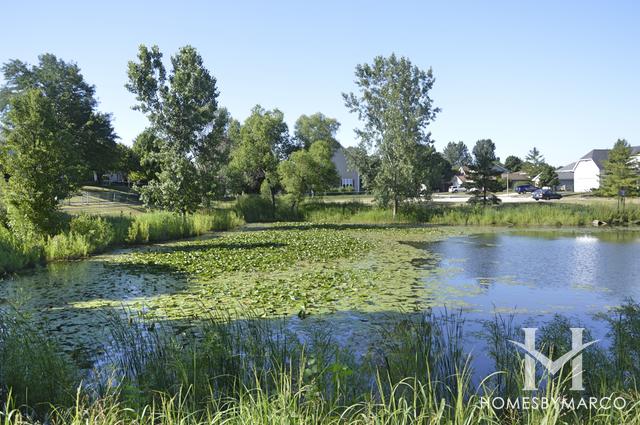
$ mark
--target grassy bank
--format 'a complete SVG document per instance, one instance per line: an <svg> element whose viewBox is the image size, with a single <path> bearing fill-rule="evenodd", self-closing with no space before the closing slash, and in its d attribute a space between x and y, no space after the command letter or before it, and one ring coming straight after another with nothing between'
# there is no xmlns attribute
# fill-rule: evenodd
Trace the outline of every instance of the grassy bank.
<svg viewBox="0 0 640 425"><path fill-rule="evenodd" d="M403 206L398 216L394 219L390 210L356 202L342 203L323 203L309 202L301 206L299 213L306 221L322 223L354 223L375 224L396 222L417 224L422 223L449 225L464 225L485 226L489 225L506 226L590 226L595 219L611 225L640 225L640 206L635 205L629 206L623 211L611 204L597 204L583 205L548 203L524 204L505 204L497 206L440 205L429 203L410 203Z"/></svg>
<svg viewBox="0 0 640 425"><path fill-rule="evenodd" d="M185 216L166 212L153 212L140 214L133 216L96 216L84 214L67 218L60 233L53 236L24 239L20 238L4 227L0 225L0 274L12 272L47 261L67 260L81 258L117 246L155 242L201 235L209 231L228 230L242 223L232 211L221 210L208 213L198 213Z"/></svg>
<svg viewBox="0 0 640 425"><path fill-rule="evenodd" d="M0 317L0 380L3 423L34 423L44 419L51 424L201 424L234 423L243 424L294 423L304 424L371 423L398 424L416 423L483 424L633 424L640 418L640 395L636 387L638 344L639 306L631 302L603 318L610 325L611 350L593 347L583 353L585 391L571 392L568 366L554 377L541 376L541 387L533 392L523 391L522 358L507 339L521 340L509 318L498 317L484 326L489 352L475 354L488 357L496 371L479 383L472 383L472 357L463 348L464 318L458 314L421 313L400 318L393 327L381 331L380 342L361 359L339 347L328 332L315 332L303 344L285 330L284 325L253 318L238 321L231 317L212 316L196 325L193 332L174 332L179 323L146 321L139 317L111 318L113 350L119 354L95 385L80 384L81 374L68 356L59 354L54 341L26 324L24 317ZM538 408L498 408L482 401L482 397L544 397L571 400L593 397L618 397L625 402L621 409L596 404L590 408L562 409L556 404ZM564 353L570 343L570 320L558 316L539 330L538 348L546 355L557 358L553 353Z"/></svg>

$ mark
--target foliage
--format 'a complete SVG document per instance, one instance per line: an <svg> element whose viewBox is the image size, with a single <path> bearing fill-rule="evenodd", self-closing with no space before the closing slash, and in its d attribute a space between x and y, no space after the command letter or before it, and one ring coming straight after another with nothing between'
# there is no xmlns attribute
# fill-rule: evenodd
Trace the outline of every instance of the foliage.
<svg viewBox="0 0 640 425"><path fill-rule="evenodd" d="M524 163L523 162L518 156L511 155L506 158L504 163L505 167L510 172L517 172L521 171Z"/></svg>
<svg viewBox="0 0 640 425"><path fill-rule="evenodd" d="M451 165L452 167L459 168L463 166L467 166L471 164L472 158L467 147L464 142L460 141L458 142L449 142L443 150L442 155Z"/></svg>
<svg viewBox="0 0 640 425"><path fill-rule="evenodd" d="M550 165L544 164L539 167L540 172L539 173L539 185L543 187L547 186L552 187L559 185L560 183L556 169Z"/></svg>
<svg viewBox="0 0 640 425"><path fill-rule="evenodd" d="M499 190L500 182L496 179L500 175L500 171L496 169L496 165L497 159L495 153L495 144L489 139L483 139L477 141L473 149L473 162L470 167L470 178L467 184L469 187L474 188L481 192L484 203L488 201L487 193L493 192Z"/></svg>
<svg viewBox="0 0 640 425"><path fill-rule="evenodd" d="M234 207L234 209L240 218L241 217L246 223L263 222L270 222L275 220L275 211L270 199L268 199L262 196L252 195L241 195L236 200Z"/></svg>
<svg viewBox="0 0 640 425"><path fill-rule="evenodd" d="M19 406L29 406L41 415L49 411L51 405L63 406L73 403L76 388L79 384L79 372L69 357L63 353L53 338L49 336L41 329L35 328L28 318L9 309L0 313L0 389L0 402L5 406L7 388L11 391L12 401Z"/></svg>
<svg viewBox="0 0 640 425"><path fill-rule="evenodd" d="M541 172L541 168L545 163L544 157L536 147L533 147L528 153L525 158L525 162L522 167L532 178L536 176Z"/></svg>
<svg viewBox="0 0 640 425"><path fill-rule="evenodd" d="M308 150L300 150L293 152L289 158L279 164L278 171L282 185L286 192L293 196L292 208L295 209L295 207L306 194L325 191L338 184L339 178L335 166L332 161L333 150L331 146L330 142L320 140L311 144Z"/></svg>
<svg viewBox="0 0 640 425"><path fill-rule="evenodd" d="M157 174L161 171L161 160L160 155L163 143L151 128L147 128L134 139L132 149L139 162L139 169L130 180L137 182L146 183L154 179Z"/></svg>
<svg viewBox="0 0 640 425"><path fill-rule="evenodd" d="M272 204L275 209L275 191L278 184L277 168L279 161L286 158L294 150L289 138L287 125L284 120L282 112L278 110L268 111L257 104L252 110L251 115L246 119L241 128L238 143L231 153L230 167L232 171L250 191L255 192L265 180L272 195Z"/></svg>
<svg viewBox="0 0 640 425"><path fill-rule="evenodd" d="M374 183L379 170L381 161L379 156L369 154L366 148L362 146L352 146L348 147L344 150L347 161L349 167L358 171L361 179L361 188L368 190L374 187Z"/></svg>
<svg viewBox="0 0 640 425"><path fill-rule="evenodd" d="M0 275L7 273L14 272L34 265L39 263L42 257L42 244L37 240L25 240L20 238L4 226L0 225Z"/></svg>
<svg viewBox="0 0 640 425"><path fill-rule="evenodd" d="M609 153L608 159L604 165L604 174L600 191L607 196L620 196L620 190L626 190L626 196L632 196L638 193L638 186L640 178L638 164L633 161L631 148L627 141L623 139L619 139Z"/></svg>
<svg viewBox="0 0 640 425"><path fill-rule="evenodd" d="M364 127L355 131L364 147L372 147L375 153L380 159L380 166L372 186L377 199L384 205L391 202L395 216L400 202L408 197L418 196L422 184L421 175L423 164L419 163L420 149L431 144L430 135L427 131L427 126L435 117L439 109L434 107L429 95L435 80L430 69L424 72L404 57L398 58L393 54L387 58L379 56L374 59L373 64L363 64L356 67L356 84L359 90L358 97L355 93L343 94L345 104L350 111L357 114L359 119L364 122Z"/></svg>
<svg viewBox="0 0 640 425"><path fill-rule="evenodd" d="M77 155L72 162L67 163L68 169L79 167L85 176L93 170L98 175L113 168L118 159L116 140L117 136L112 128L110 115L97 111L97 101L95 97L95 87L87 83L76 64L65 62L52 54L44 54L39 56L37 65L32 66L19 60L12 60L3 65L2 69L6 83L0 91L0 98L10 101L13 97L22 95L30 90L38 89L51 105L51 109L56 113L57 131L50 127L40 130L55 133L61 129L65 130L67 142L72 144ZM7 105L0 104L0 111Z"/></svg>
<svg viewBox="0 0 640 425"><path fill-rule="evenodd" d="M2 170L10 176L2 191L12 229L21 234L49 234L55 231L58 225L58 203L72 192L77 183L77 175L73 165L76 163L73 139L65 123L60 121L59 114L51 100L40 91L34 89L11 97L10 106L5 118L4 142L1 146Z"/></svg>
<svg viewBox="0 0 640 425"><path fill-rule="evenodd" d="M323 141L330 143L332 149L337 149L339 144L336 138L336 134L341 124L336 119L328 117L319 112L309 116L305 115L301 115L296 121L294 128L294 136L297 143L300 148L309 149L314 142Z"/></svg>
<svg viewBox="0 0 640 425"><path fill-rule="evenodd" d="M203 152L213 150L220 141L212 125L216 116L218 92L216 86L216 80L204 66L202 58L192 46L184 46L171 58L172 68L168 77L162 61L162 54L156 45L150 49L141 44L138 55L138 62L129 61L127 89L136 95L137 104L133 108L146 114L154 130L163 141L160 145L160 153L156 158L160 171L155 173L148 185L141 188L141 197L147 205L153 205L181 213L192 212L202 203L205 193L212 192L209 186L205 191L203 182L212 184L210 171L203 173L198 167L199 159ZM213 163L208 166L219 168L222 165Z"/></svg>
<svg viewBox="0 0 640 425"><path fill-rule="evenodd" d="M114 370L115 378L105 390L92 394L83 387L72 397L77 378L72 362L50 349L55 346L50 337L23 338L21 326L4 320L4 335L10 335L9 358L20 372L8 387L12 390L1 415L5 422L17 425L43 423L61 424L98 423L174 424L271 423L323 424L351 423L420 424L448 423L481 424L564 424L611 425L637 423L639 394L635 384L613 376L613 368L605 366L619 363L615 353L591 356L592 348L584 353L587 389L580 397L619 397L626 402L621 409L597 402L589 408L560 408L553 401L539 407L495 409L491 403L482 403L481 397L496 395L514 400L529 397L570 401L570 381L561 376L535 392L522 391L523 374L522 361L507 340L516 338L514 324L499 315L485 326L485 333L494 345L485 360L493 363L497 372L478 385L471 382L473 356L465 349L466 321L461 314L423 312L403 315L394 319L389 329L382 328L376 336L377 344L370 355L359 357L343 349L329 336L312 332L302 344L278 322L270 323L253 316L241 321L232 316L212 315L206 320L192 325L189 333L178 332L168 324L133 316L110 319L111 339L118 353ZM571 320L557 316L539 331L541 341L566 343ZM630 324L625 317L619 322L612 316L611 330ZM632 315L637 316L637 305L629 303L622 308ZM29 409L37 401L52 401L52 406L41 404L35 412ZM20 396L33 392L39 397L26 400ZM35 369L23 368L28 361L35 361ZM43 379L56 385L42 386L38 379ZM31 373L34 369L44 373L40 376ZM633 339L624 343L632 345L637 341ZM15 344L13 337L24 344Z"/></svg>

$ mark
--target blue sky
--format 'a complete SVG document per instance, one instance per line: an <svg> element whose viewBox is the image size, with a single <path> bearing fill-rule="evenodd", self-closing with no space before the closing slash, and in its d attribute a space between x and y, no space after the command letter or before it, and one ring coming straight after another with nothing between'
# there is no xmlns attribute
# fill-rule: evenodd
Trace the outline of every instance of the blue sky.
<svg viewBox="0 0 640 425"><path fill-rule="evenodd" d="M439 150L450 140L463 140L471 147L478 138L492 138L502 159L512 153L523 157L532 146L537 146L551 163L558 166L572 161L593 148L609 148L617 138L624 137L635 145L640 145L640 7L640 2L536 1L398 1L390 2L338 1L305 2L185 1L179 2L145 1L72 2L63 0L42 2L3 2L0 63L15 57L33 63L41 52L51 52L64 59L77 62L87 80L96 86L101 110L112 113L117 133L127 145L147 125L144 115L130 109L135 99L125 89L127 61L134 59L139 44L158 44L166 58L184 44L196 46L219 85L221 101L237 119L244 119L253 105L282 109L291 128L299 115L320 111L343 123L338 138L345 146L354 144L353 128L359 124L344 106L340 93L354 90L354 67L379 55L397 54L407 56L419 67L432 67L437 81L431 97L442 110L431 130Z"/></svg>

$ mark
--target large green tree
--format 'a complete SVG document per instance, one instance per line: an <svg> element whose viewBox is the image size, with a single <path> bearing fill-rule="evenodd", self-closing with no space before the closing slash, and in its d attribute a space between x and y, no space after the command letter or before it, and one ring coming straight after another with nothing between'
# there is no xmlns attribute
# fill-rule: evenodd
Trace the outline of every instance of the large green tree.
<svg viewBox="0 0 640 425"><path fill-rule="evenodd" d="M523 161L517 156L513 155L509 155L505 160L504 166L511 172L517 172L521 170L523 165Z"/></svg>
<svg viewBox="0 0 640 425"><path fill-rule="evenodd" d="M388 57L377 56L371 64L357 65L355 73L358 93L343 94L345 104L351 113L355 113L364 124L362 128L356 129L356 134L365 148L372 148L373 154L379 157L380 164L373 186L374 195L383 205L392 204L394 216L397 214L399 203L408 197L418 196L423 183L420 178L424 177L419 152L421 146L431 145L430 134L427 130L428 124L434 119L439 109L434 107L429 94L435 81L431 69L424 71L412 64L409 59L392 54Z"/></svg>
<svg viewBox="0 0 640 425"><path fill-rule="evenodd" d="M295 209L302 198L307 194L314 192L325 191L338 184L339 178L335 166L331 160L333 155L333 147L331 142L319 140L313 143L308 150L300 150L293 152L287 160L281 162L278 167L278 171L282 185L285 191L292 196L292 209Z"/></svg>
<svg viewBox="0 0 640 425"><path fill-rule="evenodd" d="M464 166L468 166L472 161L472 159L468 149L464 142L461 141L457 142L449 142L443 150L442 155L453 167L458 168Z"/></svg>
<svg viewBox="0 0 640 425"><path fill-rule="evenodd" d="M470 167L470 180L467 185L476 189L482 193L482 199L485 204L487 203L487 193L498 191L500 188L500 184L497 178L501 173L496 164L498 160L495 153L495 145L491 139L482 139L477 141L472 151L473 155L473 161Z"/></svg>
<svg viewBox="0 0 640 425"><path fill-rule="evenodd" d="M81 167L82 175L77 176L87 178L94 174L98 176L114 167L118 160L118 151L116 145L117 136L112 128L110 115L97 111L98 102L95 97L95 87L85 81L78 66L74 63L65 62L52 54L42 54L38 60L38 64L32 66L19 60L12 60L1 66L6 83L0 90L0 110L5 115L10 108L12 98L32 89L38 89L47 98L56 114L58 125L63 126L77 153L77 163L68 165L74 167Z"/></svg>
<svg viewBox="0 0 640 425"><path fill-rule="evenodd" d="M305 115L301 115L296 121L294 128L294 136L298 144L305 149L309 149L312 144L317 141L324 141L329 142L334 149L340 146L336 138L336 134L341 124L336 119L328 117L319 112L309 116Z"/></svg>
<svg viewBox="0 0 640 425"><path fill-rule="evenodd" d="M70 194L76 186L80 170L74 132L67 124L65 117L59 114L53 100L39 89L29 89L10 97L7 112L3 118L2 139L0 160L3 172L10 176L2 191L3 200L7 208L10 226L20 235L54 233L58 223L57 213L59 202Z"/></svg>
<svg viewBox="0 0 640 425"><path fill-rule="evenodd" d="M604 165L604 170L601 191L605 196L620 196L622 189L627 196L638 194L639 174L638 163L633 160L632 149L628 142L624 139L617 140L609 154L608 158Z"/></svg>
<svg viewBox="0 0 640 425"><path fill-rule="evenodd" d="M251 191L256 191L261 188L270 196L273 205L275 206L275 193L279 183L277 170L279 162L288 156L287 152L291 144L287 126L282 112L276 109L269 111L264 109L260 105L256 105L240 129L238 142L230 154L230 171L241 183L240 187L244 186Z"/></svg>
<svg viewBox="0 0 640 425"><path fill-rule="evenodd" d="M213 134L217 124L216 117L218 92L215 78L209 73L196 49L190 46L181 47L177 54L171 57L171 69L168 75L162 60L162 54L156 45L150 48L140 45L137 60L129 62L127 89L136 95L137 104L133 108L146 114L154 131L163 142L160 146L160 152L157 157L160 171L141 189L141 197L146 204L151 204L167 209L184 213L192 211L204 202L211 191L204 183L209 184L210 170L203 171L199 159L203 152L214 149L207 145L217 143L218 139ZM208 166L221 166L221 164L208 164Z"/></svg>

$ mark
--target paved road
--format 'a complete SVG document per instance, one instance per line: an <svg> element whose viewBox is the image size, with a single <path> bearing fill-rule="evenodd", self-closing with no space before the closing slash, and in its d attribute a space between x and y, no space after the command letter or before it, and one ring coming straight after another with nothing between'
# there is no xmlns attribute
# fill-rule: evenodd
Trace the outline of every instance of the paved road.
<svg viewBox="0 0 640 425"><path fill-rule="evenodd" d="M432 195L433 202L444 203L465 203L471 195L463 194L444 194L436 193ZM502 201L504 203L522 203L537 202L531 198L531 194L521 195L514 193L509 193L509 195L503 194L499 194L498 196Z"/></svg>

